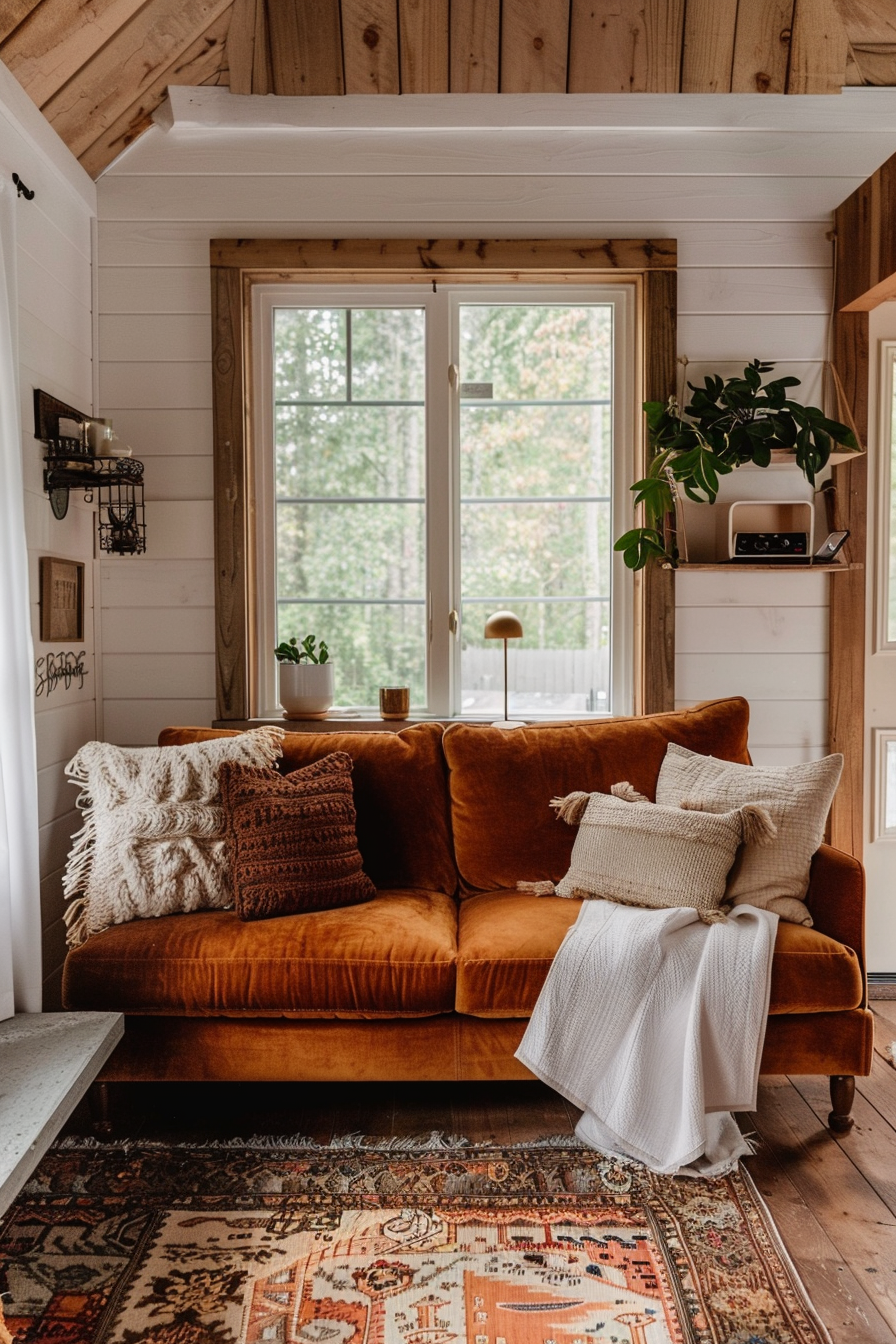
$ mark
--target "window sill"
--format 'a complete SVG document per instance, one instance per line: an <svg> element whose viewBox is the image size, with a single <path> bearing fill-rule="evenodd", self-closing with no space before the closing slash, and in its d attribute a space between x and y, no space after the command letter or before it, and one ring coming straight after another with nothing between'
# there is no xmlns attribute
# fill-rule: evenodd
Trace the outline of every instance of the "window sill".
<svg viewBox="0 0 896 1344"><path fill-rule="evenodd" d="M386 721L380 718L361 715L355 719L339 715L319 720L297 720L274 716L237 720L214 720L211 726L217 729L230 729L243 730L268 725L276 725L288 732L311 733L348 731L353 732L398 732L407 727L421 723L435 723L447 725L458 723L487 726L493 722L490 718L465 716L445 717L412 713L406 719ZM606 715L572 715L562 718L548 716L519 720L526 726L551 723L579 722L584 723L603 721L613 716Z"/></svg>

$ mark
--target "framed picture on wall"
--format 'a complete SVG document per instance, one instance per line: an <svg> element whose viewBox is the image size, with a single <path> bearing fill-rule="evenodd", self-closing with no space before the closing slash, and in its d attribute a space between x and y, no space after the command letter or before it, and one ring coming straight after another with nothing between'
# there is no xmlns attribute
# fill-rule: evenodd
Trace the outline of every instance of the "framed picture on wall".
<svg viewBox="0 0 896 1344"><path fill-rule="evenodd" d="M81 642L84 637L84 564L74 561L45 556L40 558L40 641L45 642Z"/></svg>

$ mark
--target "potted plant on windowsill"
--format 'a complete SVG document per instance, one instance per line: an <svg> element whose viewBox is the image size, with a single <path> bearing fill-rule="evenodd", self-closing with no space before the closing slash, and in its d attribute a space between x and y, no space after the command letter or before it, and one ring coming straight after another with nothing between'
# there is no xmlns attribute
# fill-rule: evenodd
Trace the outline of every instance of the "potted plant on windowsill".
<svg viewBox="0 0 896 1344"><path fill-rule="evenodd" d="M287 719L323 719L334 701L334 677L327 644L323 640L318 647L315 636L308 634L299 645L296 638L281 642L274 651L278 662L279 684L279 700Z"/></svg>
<svg viewBox="0 0 896 1344"><path fill-rule="evenodd" d="M644 402L651 458L647 475L632 486L635 507L643 504L645 526L632 529L617 539L614 549L622 552L625 565L632 570L640 570L653 558L678 567L679 557L675 514L679 489L694 503L715 503L720 477L749 462L764 468L784 449L811 484L828 463L834 444L852 453L861 451L851 428L826 417L820 409L789 400L786 390L801 383L796 377L783 377L763 384L762 375L772 371L775 365L754 360L744 370L742 378L705 377L703 389L687 383L693 397L683 411L673 396L668 403Z"/></svg>

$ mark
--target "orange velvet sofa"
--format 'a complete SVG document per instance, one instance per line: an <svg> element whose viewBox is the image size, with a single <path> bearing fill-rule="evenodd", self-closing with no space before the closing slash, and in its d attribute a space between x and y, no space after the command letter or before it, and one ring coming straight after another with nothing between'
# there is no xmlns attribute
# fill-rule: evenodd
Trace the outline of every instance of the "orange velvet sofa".
<svg viewBox="0 0 896 1344"><path fill-rule="evenodd" d="M548 800L575 790L605 791L624 778L652 799L668 742L747 764L748 704L734 697L678 712L635 718L529 726L508 732L480 725L419 723L396 733L287 733L281 769L291 771L337 749L352 755L359 848L378 895L366 905L244 923L231 911L211 910L136 921L111 928L68 953L62 994L67 1009L116 1010L126 1014L126 1035L100 1076L102 1080L494 1080L532 1077L513 1057L552 960L579 911L576 900L519 893L517 881L560 880L568 867L575 831L555 818ZM873 1039L863 960L864 875L856 859L823 845L814 858L807 901L816 926L779 925L762 1072L830 1075L835 1127L848 1128L854 1076L870 1072ZM159 743L170 746L222 735L217 729L174 728L163 731Z"/></svg>

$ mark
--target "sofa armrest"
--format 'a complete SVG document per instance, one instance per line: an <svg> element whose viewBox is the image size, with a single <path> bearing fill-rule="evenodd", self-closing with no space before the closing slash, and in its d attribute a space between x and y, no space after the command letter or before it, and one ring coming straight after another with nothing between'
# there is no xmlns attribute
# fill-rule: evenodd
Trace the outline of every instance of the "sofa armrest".
<svg viewBox="0 0 896 1344"><path fill-rule="evenodd" d="M817 930L853 949L857 954L864 975L865 964L864 943L865 874L862 864L852 856L823 843L813 858L806 901Z"/></svg>

